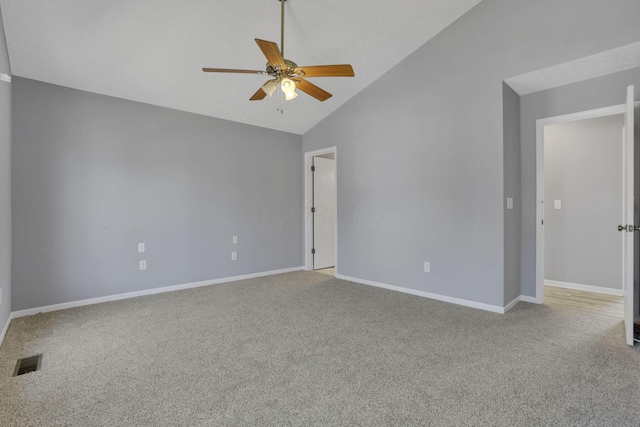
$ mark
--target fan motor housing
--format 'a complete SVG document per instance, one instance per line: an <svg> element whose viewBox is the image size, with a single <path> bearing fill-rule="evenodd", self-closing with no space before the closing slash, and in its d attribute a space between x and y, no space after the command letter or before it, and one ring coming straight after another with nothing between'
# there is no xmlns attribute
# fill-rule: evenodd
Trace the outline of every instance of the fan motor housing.
<svg viewBox="0 0 640 427"><path fill-rule="evenodd" d="M294 74L294 70L298 68L298 65L294 62L287 59L283 59L286 65L286 68L282 69L279 67L274 68L274 66L268 63L266 65L266 73L275 77L292 77Z"/></svg>

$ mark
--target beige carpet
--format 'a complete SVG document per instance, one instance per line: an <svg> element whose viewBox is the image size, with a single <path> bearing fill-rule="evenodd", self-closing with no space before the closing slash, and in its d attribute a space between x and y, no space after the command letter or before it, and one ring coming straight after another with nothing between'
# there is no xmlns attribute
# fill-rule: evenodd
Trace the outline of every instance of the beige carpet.
<svg viewBox="0 0 640 427"><path fill-rule="evenodd" d="M522 303L503 316L343 281L319 273L301 272L89 306L14 320L0 352L0 426L208 426L233 425L259 426L364 425L501 426L640 426L640 351L624 346L622 322L609 317ZM44 352L41 371L11 378L17 358Z"/></svg>

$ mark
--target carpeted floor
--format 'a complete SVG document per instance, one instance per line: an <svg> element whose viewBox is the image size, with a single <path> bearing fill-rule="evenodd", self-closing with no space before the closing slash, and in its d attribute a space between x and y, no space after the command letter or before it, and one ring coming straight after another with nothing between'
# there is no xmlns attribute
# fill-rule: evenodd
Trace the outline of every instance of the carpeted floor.
<svg viewBox="0 0 640 427"><path fill-rule="evenodd" d="M274 426L419 425L446 426L640 426L640 352L624 345L622 322L614 318L522 303L504 316L343 281L318 273L300 272L77 308L14 320L0 351L0 426ZM12 378L16 358L44 353L41 371Z"/></svg>

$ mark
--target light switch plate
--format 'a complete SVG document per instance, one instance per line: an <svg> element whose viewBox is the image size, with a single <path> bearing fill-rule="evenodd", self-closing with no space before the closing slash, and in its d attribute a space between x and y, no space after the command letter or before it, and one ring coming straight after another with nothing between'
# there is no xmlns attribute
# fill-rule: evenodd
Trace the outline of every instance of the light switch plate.
<svg viewBox="0 0 640 427"><path fill-rule="evenodd" d="M513 202L513 198L509 197L507 199L507 209L512 210L514 207Z"/></svg>
<svg viewBox="0 0 640 427"><path fill-rule="evenodd" d="M424 262L424 272L430 272L430 262Z"/></svg>
<svg viewBox="0 0 640 427"><path fill-rule="evenodd" d="M236 261L237 259L237 252L232 252L231 255L231 259L232 261Z"/></svg>
<svg viewBox="0 0 640 427"><path fill-rule="evenodd" d="M237 244L238 242L238 236L233 236L233 244Z"/></svg>
<svg viewBox="0 0 640 427"><path fill-rule="evenodd" d="M145 247L145 243L138 243L138 253L144 253L146 249Z"/></svg>
<svg viewBox="0 0 640 427"><path fill-rule="evenodd" d="M554 209L558 210L562 209L562 204L561 200L555 200L554 203Z"/></svg>

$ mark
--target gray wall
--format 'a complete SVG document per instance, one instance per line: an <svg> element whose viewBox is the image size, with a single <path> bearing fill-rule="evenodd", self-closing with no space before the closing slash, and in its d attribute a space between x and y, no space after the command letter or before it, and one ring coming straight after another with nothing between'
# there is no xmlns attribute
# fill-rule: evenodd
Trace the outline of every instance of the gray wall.
<svg viewBox="0 0 640 427"><path fill-rule="evenodd" d="M521 157L522 177L521 181L522 209L522 249L521 280L522 294L528 296L535 296L536 288L535 280L536 232L536 120L556 116L623 104L626 99L626 89L628 85L636 85L636 101L640 100L640 69L634 69L608 76L537 93L521 96Z"/></svg>
<svg viewBox="0 0 640 427"><path fill-rule="evenodd" d="M640 40L637 18L640 14L640 2L627 0L602 1L598 0L484 0L462 17L304 135L304 151L336 145L338 149L338 269L341 274L499 306L505 303L504 179L503 90L502 81L506 78L607 50ZM353 220L347 213L358 207L364 211L380 206L384 212L383 220ZM425 260L431 261L431 273L424 273L422 267Z"/></svg>
<svg viewBox="0 0 640 427"><path fill-rule="evenodd" d="M13 310L17 310L140 290L293 267L302 266L302 164L301 136L274 131L79 91L20 78L13 78ZM237 261L231 261L232 235L239 236ZM136 248L139 242L146 242L147 252L139 255ZM147 259L147 271L138 271L139 259Z"/></svg>
<svg viewBox="0 0 640 427"><path fill-rule="evenodd" d="M504 241L504 304L508 304L521 295L520 288L520 249L521 245L520 234L521 225L520 220L521 214L520 191L521 184L520 179L521 172L520 163L520 97L507 85L503 83L503 120L504 150L503 158L504 164ZM513 209L507 209L507 198L513 198Z"/></svg>
<svg viewBox="0 0 640 427"><path fill-rule="evenodd" d="M10 74L10 63L6 41L4 29L4 23L2 17L2 12L0 8L0 73Z"/></svg>
<svg viewBox="0 0 640 427"><path fill-rule="evenodd" d="M11 83L0 81L0 291L2 298L0 309L0 333L4 327L11 311L11 188ZM4 33L3 21L0 13L0 73L11 75Z"/></svg>
<svg viewBox="0 0 640 427"><path fill-rule="evenodd" d="M548 126L544 129L545 247L545 279L550 280L622 290L622 235L616 228L622 221L622 129L624 125L624 115L617 115ZM555 209L554 200L561 200L561 209Z"/></svg>

